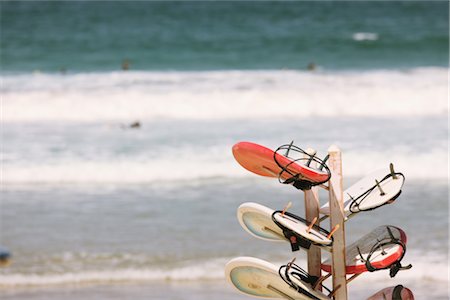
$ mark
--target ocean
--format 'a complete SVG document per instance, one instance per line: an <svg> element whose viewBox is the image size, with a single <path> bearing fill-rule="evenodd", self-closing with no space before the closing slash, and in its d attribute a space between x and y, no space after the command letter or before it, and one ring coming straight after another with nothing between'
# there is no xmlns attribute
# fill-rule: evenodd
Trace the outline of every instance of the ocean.
<svg viewBox="0 0 450 300"><path fill-rule="evenodd" d="M407 178L401 196L391 205L357 215L345 224L349 244L378 226L388 224L403 228L409 237L404 262L414 267L390 279L388 271L365 273L348 285L349 299L364 299L385 287L403 284L413 291L417 299L449 299L448 255L449 221L448 164L449 2L198 2L49 2L1 1L1 169L0 244L13 252L12 265L0 269L0 293L3 299L252 299L236 291L224 278L224 265L236 256L252 256L282 265L294 258L305 267L306 252L292 253L287 244L259 240L246 233L237 222L236 211L241 203L253 201L279 210L292 200L291 212L304 215L302 192L274 180L249 173L235 161L230 148L239 141L252 141L273 149L292 141L302 148L314 147L323 158L331 144L341 148L345 188L367 174L392 163Z"/></svg>

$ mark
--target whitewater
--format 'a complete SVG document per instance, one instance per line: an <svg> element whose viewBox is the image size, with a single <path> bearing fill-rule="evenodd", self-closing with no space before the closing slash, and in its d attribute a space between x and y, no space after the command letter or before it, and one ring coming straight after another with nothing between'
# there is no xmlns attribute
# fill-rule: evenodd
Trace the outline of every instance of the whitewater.
<svg viewBox="0 0 450 300"><path fill-rule="evenodd" d="M239 119L250 120L270 118L289 118L353 116L373 117L382 116L396 117L419 116L446 116L448 108L447 96L448 68L432 67L400 70L346 71L327 71L309 72L289 70L267 71L139 72L80 73L66 74L18 74L2 75L3 122L50 122L54 121L75 122L127 122L134 119L145 120L178 119L201 120L228 120Z"/></svg>
<svg viewBox="0 0 450 300"><path fill-rule="evenodd" d="M250 175L234 165L229 146L241 140L251 140L274 148L294 140L302 147L315 147L323 157L331 143L339 144L345 152L344 170L347 176L361 176L382 165L392 163L407 171L412 178L447 178L447 124L448 104L446 96L448 73L447 68L417 68L405 70L378 70L361 72L343 71L326 71L310 72L283 70L273 71L134 72L51 74L11 74L2 76L3 164L3 179L6 184L37 183L145 183L174 180L185 181L221 177L238 179ZM143 128L134 131L127 126L138 120ZM439 164L429 164L431 156Z"/></svg>

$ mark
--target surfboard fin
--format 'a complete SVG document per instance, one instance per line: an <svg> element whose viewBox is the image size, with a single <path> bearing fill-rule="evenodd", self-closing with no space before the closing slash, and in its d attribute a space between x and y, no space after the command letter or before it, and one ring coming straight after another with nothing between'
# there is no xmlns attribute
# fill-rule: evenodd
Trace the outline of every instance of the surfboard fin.
<svg viewBox="0 0 450 300"><path fill-rule="evenodd" d="M384 196L385 194L385 193L381 187L379 182L380 181L376 180L375 179L376 185L378 188L380 192L380 196Z"/></svg>
<svg viewBox="0 0 450 300"><path fill-rule="evenodd" d="M381 255L383 255L383 256L387 254L385 250L384 249L382 242L383 241L380 241L377 237L377 242L378 242L381 249ZM391 234L392 234L390 231L388 232ZM393 234L392 237L393 239Z"/></svg>
<svg viewBox="0 0 450 300"><path fill-rule="evenodd" d="M394 168L393 163L390 163L390 172L393 179L397 179L397 176L394 170Z"/></svg>
<svg viewBox="0 0 450 300"><path fill-rule="evenodd" d="M294 142L294 140L292 140L290 144L288 146L285 154L283 155L287 157L288 157L289 152Z"/></svg>
<svg viewBox="0 0 450 300"><path fill-rule="evenodd" d="M322 170L324 167L326 163L330 156L328 153L323 160L319 168L319 170Z"/></svg>
<svg viewBox="0 0 450 300"><path fill-rule="evenodd" d="M315 156L317 152L317 151L311 148L308 148L306 151L306 153L309 157L308 162L307 160L306 166L309 167Z"/></svg>
<svg viewBox="0 0 450 300"><path fill-rule="evenodd" d="M335 224L337 225L332 229L330 233L328 234L327 239L330 239L333 234L339 229L340 225L339 224Z"/></svg>
<svg viewBox="0 0 450 300"><path fill-rule="evenodd" d="M307 233L309 233L313 226L316 222L317 221L317 217L314 217L314 218L311 222L307 229L306 230Z"/></svg>
<svg viewBox="0 0 450 300"><path fill-rule="evenodd" d="M287 267L286 272L288 272L290 268L291 268L294 263L296 259L296 257L295 257L285 266Z"/></svg>
<svg viewBox="0 0 450 300"><path fill-rule="evenodd" d="M292 202L290 200L287 205L286 205L281 213L282 216L284 216L285 212L292 206Z"/></svg>

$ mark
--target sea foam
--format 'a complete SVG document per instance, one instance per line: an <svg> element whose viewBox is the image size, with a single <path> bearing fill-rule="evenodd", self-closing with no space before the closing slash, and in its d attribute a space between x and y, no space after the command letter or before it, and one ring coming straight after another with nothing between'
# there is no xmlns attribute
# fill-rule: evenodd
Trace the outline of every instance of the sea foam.
<svg viewBox="0 0 450 300"><path fill-rule="evenodd" d="M158 267L154 268L124 268L108 270L92 270L77 272L68 272L57 274L25 274L21 273L7 274L0 274L0 288L24 287L29 286L75 285L98 284L104 284L133 283L157 281L194 281L215 280L224 278L223 267L226 263L226 259L216 259L204 262L198 262L193 264L171 269Z"/></svg>
<svg viewBox="0 0 450 300"><path fill-rule="evenodd" d="M377 33L365 32L357 32L352 35L353 40L358 41L373 41L378 40L378 36L379 37Z"/></svg>
<svg viewBox="0 0 450 300"><path fill-rule="evenodd" d="M419 68L410 70L380 70L356 72L335 72L327 71L309 72L285 70L273 71L216 71L194 72L138 72L86 73L61 75L57 74L15 75L2 75L2 92L3 122L48 122L55 121L88 122L171 119L189 119L193 120L298 118L314 116L332 117L337 116L357 116L361 117L392 116L423 116L446 115L448 110L447 96L448 72L447 68Z"/></svg>
<svg viewBox="0 0 450 300"><path fill-rule="evenodd" d="M224 146L223 151L216 154L205 154L201 156L180 151L180 155L170 158L141 159L131 157L124 159L90 161L79 159L53 161L49 163L43 163L35 162L27 164L3 164L3 183L12 184L30 183L34 184L45 183L77 183L81 184L100 183L117 183L124 184L162 182L181 182L221 177L238 179L247 177L254 178L253 174L239 166L232 156L229 148ZM344 153L345 157L343 171L346 177L360 177L384 167L388 170L389 163L394 163L396 170L404 173L408 179L444 179L448 178L447 163L447 150L443 148L420 154L407 150L394 152L356 151L352 150ZM441 164L430 164L430 156Z"/></svg>
<svg viewBox="0 0 450 300"><path fill-rule="evenodd" d="M154 268L125 268L106 270L93 270L74 272L67 272L56 274L28 274L22 273L0 274L0 288L12 288L34 286L82 285L93 284L108 284L137 283L157 281L192 281L221 280L225 279L224 272L225 264L230 258L216 258L211 260L192 262L179 267L167 268L160 267ZM448 281L448 267L446 263L446 258L434 253L430 253L426 255L419 253L409 252L405 259L409 263L413 263L413 268L407 271L400 271L394 280L390 278L387 270L371 273L362 274L355 282L366 285L372 282L383 283L385 286L402 283L410 286L416 283L427 283L431 285L439 283L444 284ZM302 257L296 262L301 266L305 266L305 259ZM277 266L287 263L280 261L270 261Z"/></svg>

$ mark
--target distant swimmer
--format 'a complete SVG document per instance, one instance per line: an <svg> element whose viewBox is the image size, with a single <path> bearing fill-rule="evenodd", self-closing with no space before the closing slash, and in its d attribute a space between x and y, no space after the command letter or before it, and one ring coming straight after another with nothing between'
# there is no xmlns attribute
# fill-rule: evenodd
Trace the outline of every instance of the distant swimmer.
<svg viewBox="0 0 450 300"><path fill-rule="evenodd" d="M135 121L135 122L128 124L122 124L119 126L123 129L127 129L129 128L133 129L137 129L141 127L141 125L140 121Z"/></svg>
<svg viewBox="0 0 450 300"><path fill-rule="evenodd" d="M312 71L316 70L316 64L312 62L310 62L307 66L307 70Z"/></svg>
<svg viewBox="0 0 450 300"><path fill-rule="evenodd" d="M127 71L125 70L129 70L130 64L129 60L125 59L124 61L123 59L122 66L122 70Z"/></svg>
<svg viewBox="0 0 450 300"><path fill-rule="evenodd" d="M0 246L0 267L8 266L10 264L11 256L10 252L6 249Z"/></svg>
<svg viewBox="0 0 450 300"><path fill-rule="evenodd" d="M141 123L138 121L132 123L128 126L131 128L139 128L141 127Z"/></svg>

